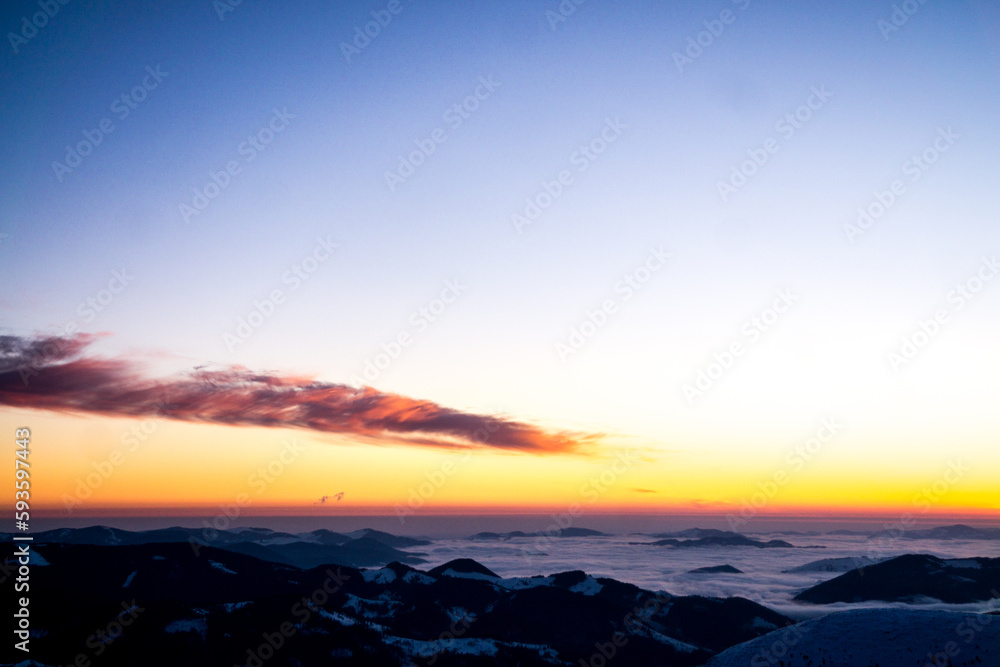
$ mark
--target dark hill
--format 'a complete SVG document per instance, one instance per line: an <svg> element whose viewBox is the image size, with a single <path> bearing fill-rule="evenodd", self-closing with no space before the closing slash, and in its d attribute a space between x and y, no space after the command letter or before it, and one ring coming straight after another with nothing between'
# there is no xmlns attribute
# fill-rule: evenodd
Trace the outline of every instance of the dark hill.
<svg viewBox="0 0 1000 667"><path fill-rule="evenodd" d="M430 570L428 574L436 577L445 576L444 573L449 570L459 573L466 574L478 574L499 579L498 575L476 561L468 558L460 558L445 563Z"/></svg>
<svg viewBox="0 0 1000 667"><path fill-rule="evenodd" d="M989 600L1000 596L1000 558L981 558L957 560L945 560L929 555L906 555L851 571L808 589L796 596L796 600L819 604L868 601L907 602L919 597L928 597L954 604L968 603Z"/></svg>
<svg viewBox="0 0 1000 667"><path fill-rule="evenodd" d="M266 667L314 665L374 666L439 664L460 667L519 665L523 667L589 662L597 645L610 643L618 632L628 640L615 651L614 666L694 667L724 648L789 623L789 619L749 600L676 597L605 578L594 580L578 570L529 579L502 579L474 560L457 559L425 573L401 563L366 571L330 564L300 569L213 547L202 547L198 556L189 544L168 543L110 546L49 543L36 546L48 563L31 569L32 658L46 665L73 664L82 653L94 664L98 647L102 667L256 665L260 647L266 646ZM97 638L113 623L125 618L133 619L113 640ZM476 579L444 576L446 570L478 575ZM278 648L265 644L268 636Z"/></svg>
<svg viewBox="0 0 1000 667"><path fill-rule="evenodd" d="M701 567L689 571L689 573L697 574L706 573L720 573L739 574L743 574L742 571L730 565L726 564L725 565Z"/></svg>

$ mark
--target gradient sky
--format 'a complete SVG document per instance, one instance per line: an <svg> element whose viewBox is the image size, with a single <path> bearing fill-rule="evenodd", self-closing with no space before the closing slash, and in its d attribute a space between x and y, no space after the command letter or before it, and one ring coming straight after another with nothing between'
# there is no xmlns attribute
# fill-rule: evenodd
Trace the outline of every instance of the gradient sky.
<svg viewBox="0 0 1000 667"><path fill-rule="evenodd" d="M216 505L251 489L250 477L295 438L305 449L253 502L303 512L391 511L444 466L455 466L417 511L522 507L733 511L781 472L788 476L760 511L926 511L918 498L939 483L926 512L995 512L1000 509L999 384L1000 279L975 283L1000 256L998 157L1000 153L1000 7L988 1L928 2L892 32L893 3L588 2L554 25L558 2L243 3L222 15L206 0L200 3L70 2L26 41L6 37L0 58L0 102L6 139L0 147L0 328L11 337L59 336L74 322L85 333L104 333L84 355L141 366L143 377L173 378L203 364L370 387L474 415L496 415L550 433L601 434L600 444L561 453L462 450L303 429L152 419L140 444L74 511ZM147 418L5 402L0 433L32 427L35 502L59 514L65 498ZM286 298L245 342L227 345L226 336L277 288ZM538 218L518 232L511 219L565 170L571 180ZM736 341L745 351L693 402L683 389ZM69 174L52 167L105 118L115 127ZM181 210L232 160L241 169L203 211L186 220ZM384 175L435 133L444 138L406 180L390 188ZM398 12L348 63L342 44L391 4ZM616 306L603 325L568 357L558 349L608 299ZM896 201L861 235L844 231L897 180ZM717 184L769 145L767 161L725 200ZM621 281L645 263L653 248L671 255L629 299ZM39 4L10 1L0 12L2 32L19 34ZM944 322L906 364L891 357L940 310ZM320 238L339 245L299 286L286 276L313 254ZM123 119L116 100L149 79L147 67L166 74ZM795 303L754 339L746 333L783 290ZM291 117L252 160L244 142L271 123L276 110ZM365 365L402 334L411 341L385 369L364 379ZM625 452L631 462L591 502L587 487ZM843 425L806 460L794 451L817 434L825 419ZM461 292L426 328L419 322L452 280ZM99 313L87 308L123 269L130 280ZM451 109L478 91L482 98L459 124ZM781 120L812 100L814 107L792 132ZM706 47L682 68L675 61L699 35ZM612 140L592 159L578 152L603 134ZM927 151L937 160L922 171L911 160ZM972 299L955 291L971 279ZM942 483L957 461L963 473Z"/></svg>

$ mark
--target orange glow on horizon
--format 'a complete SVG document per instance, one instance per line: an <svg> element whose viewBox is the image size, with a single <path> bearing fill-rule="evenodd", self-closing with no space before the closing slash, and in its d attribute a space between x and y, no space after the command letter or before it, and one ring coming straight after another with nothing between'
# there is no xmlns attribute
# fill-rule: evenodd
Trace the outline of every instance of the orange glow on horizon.
<svg viewBox="0 0 1000 667"><path fill-rule="evenodd" d="M949 463L947 456L919 463L903 461L896 467L870 464L859 470L851 457L836 458L833 451L824 461L797 471L784 466L781 458L754 457L740 449L720 458L726 444L707 443L687 450L607 447L590 455L536 455L498 451L458 451L414 446L365 444L296 430L245 428L164 420L73 416L34 411L0 415L10 429L27 423L32 429L32 510L52 518L98 515L215 515L221 506L243 503L241 514L318 516L385 515L554 514L578 505L582 514L608 514L778 517L782 516L919 518L948 517L988 518L1000 516L1000 466ZM787 472L788 480L772 484L777 471ZM320 501L343 493L342 500Z"/></svg>

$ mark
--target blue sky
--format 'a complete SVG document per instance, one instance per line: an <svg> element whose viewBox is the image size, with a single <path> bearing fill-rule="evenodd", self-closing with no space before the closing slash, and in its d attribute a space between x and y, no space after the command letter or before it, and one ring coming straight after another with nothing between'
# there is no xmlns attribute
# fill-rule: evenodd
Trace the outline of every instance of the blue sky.
<svg viewBox="0 0 1000 667"><path fill-rule="evenodd" d="M841 464L917 442L916 466L935 470L942 438L952 438L984 461L995 462L990 425L996 392L999 280L958 310L947 296L999 251L996 174L1000 9L990 2L925 2L898 30L883 34L878 21L892 21L893 3L585 3L553 28L547 16L559 3L475 2L456 7L403 1L389 23L348 62L340 46L390 3L244 2L221 17L208 1L177 7L141 3L69 2L16 51L7 37L0 62L4 129L0 208L0 324L15 334L59 332L67 321L114 334L97 344L105 354L169 352L171 369L211 362L310 374L346 383L402 332L414 340L372 386L455 406L619 433L661 450L744 457L780 449L833 412L855 426ZM799 301L693 404L682 390L766 308L783 288ZM893 368L887 356L941 307L950 314L939 335L903 368ZM224 337L276 288L287 298L248 340L231 350ZM883 217L851 243L843 229L898 178L904 189ZM511 219L565 170L573 180L535 222L518 233ZM115 129L59 181L51 165L107 117ZM672 259L626 302L614 286L645 261L652 247L668 250ZM565 363L556 350L609 297L620 307ZM743 187L723 201L717 185L772 138L778 147ZM206 209L186 222L179 209L233 160L240 170ZM390 191L385 175L438 129L445 138L410 177ZM77 309L124 269L135 278L90 322ZM428 328L419 330L412 317L441 294L449 279L468 286ZM340 246L295 290L283 277L314 252L319 237ZM733 20L682 70L673 58L726 10ZM123 119L112 104L146 78L148 66L167 73ZM903 168L949 129L955 138L916 181ZM240 145L270 123L276 111L292 116L252 161ZM831 93L790 136L776 124L808 102L815 88ZM581 172L579 149L597 139L610 121L622 130ZM446 113L481 87L483 79L497 83L457 127ZM37 3L12 2L0 14L5 35L39 10Z"/></svg>

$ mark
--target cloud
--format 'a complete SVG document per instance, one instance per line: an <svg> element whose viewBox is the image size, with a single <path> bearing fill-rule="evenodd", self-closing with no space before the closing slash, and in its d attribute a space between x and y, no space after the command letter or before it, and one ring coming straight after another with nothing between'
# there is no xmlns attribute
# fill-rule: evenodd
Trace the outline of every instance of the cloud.
<svg viewBox="0 0 1000 667"><path fill-rule="evenodd" d="M201 367L180 375L159 379L147 377L137 362L124 358L109 359L85 354L97 336L82 334L70 337L28 338L0 335L0 405L64 412L76 412L128 417L156 416L182 421L230 425L305 429L322 433L340 434L367 442L455 448L495 449L542 454L580 452L601 439L601 435L549 430L529 423L446 408L433 402L382 392L372 388L320 382L307 378L255 372L236 366L212 370Z"/></svg>
<svg viewBox="0 0 1000 667"><path fill-rule="evenodd" d="M317 501L312 504L324 504L328 502L332 498L336 501L340 501L344 496L346 492L340 492L332 496L327 495L322 497Z"/></svg>
<svg viewBox="0 0 1000 667"><path fill-rule="evenodd" d="M653 494L657 493L657 491L649 489L641 488L633 488L631 489L633 492L642 493L653 493Z"/></svg>

